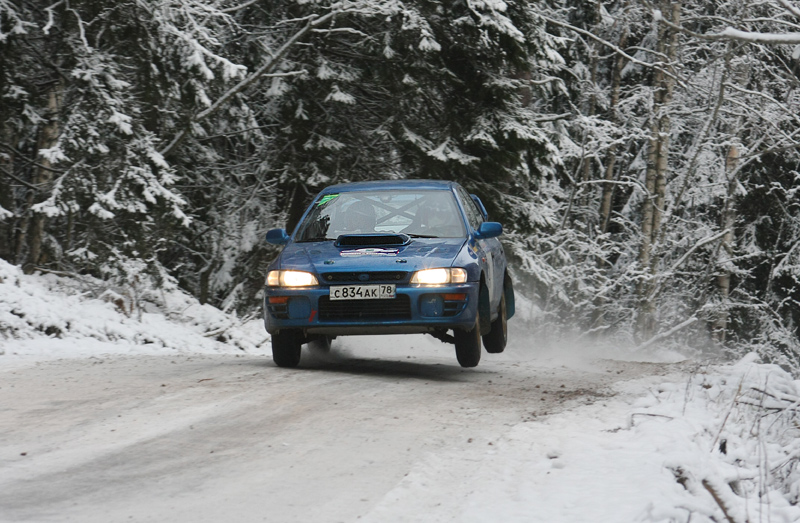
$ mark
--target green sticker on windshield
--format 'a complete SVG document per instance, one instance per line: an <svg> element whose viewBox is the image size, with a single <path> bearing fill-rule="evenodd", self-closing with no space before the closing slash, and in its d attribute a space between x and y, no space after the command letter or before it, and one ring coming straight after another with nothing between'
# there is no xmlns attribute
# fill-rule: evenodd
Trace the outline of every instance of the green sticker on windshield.
<svg viewBox="0 0 800 523"><path fill-rule="evenodd" d="M327 195L321 198L319 202L318 201L317 206L321 206L338 197L340 195L338 194L334 194L330 195Z"/></svg>

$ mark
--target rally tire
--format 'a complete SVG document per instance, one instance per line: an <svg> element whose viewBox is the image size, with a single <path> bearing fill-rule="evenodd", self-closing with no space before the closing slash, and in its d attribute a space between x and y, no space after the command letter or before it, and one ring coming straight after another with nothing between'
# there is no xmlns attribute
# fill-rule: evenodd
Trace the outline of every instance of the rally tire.
<svg viewBox="0 0 800 523"><path fill-rule="evenodd" d="M282 330L272 336L272 347L273 361L278 367L291 368L297 367L300 361L301 353L301 339L295 331L289 330Z"/></svg>
<svg viewBox="0 0 800 523"><path fill-rule="evenodd" d="M498 316L491 324L491 331L482 337L483 345L488 353L502 353L507 345L507 312L505 295L502 295L498 310Z"/></svg>
<svg viewBox="0 0 800 523"><path fill-rule="evenodd" d="M480 324L477 318L476 322L472 329L466 331L458 329L454 330L455 338L455 347L457 360L462 367L468 368L477 366L481 357L481 347Z"/></svg>

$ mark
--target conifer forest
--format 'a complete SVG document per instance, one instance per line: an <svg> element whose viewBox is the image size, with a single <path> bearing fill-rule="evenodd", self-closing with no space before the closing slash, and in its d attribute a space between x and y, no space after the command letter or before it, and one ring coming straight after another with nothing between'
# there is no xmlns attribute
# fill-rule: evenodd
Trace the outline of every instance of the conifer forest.
<svg viewBox="0 0 800 523"><path fill-rule="evenodd" d="M201 0L0 0L0 257L26 270L95 277L122 292L136 293L141 286L177 286L226 311L258 316L266 265L278 252L263 240L268 228L293 226L317 191L336 182L424 177L457 181L484 201L491 218L504 224L504 248L512 261L516 292L530 300L529 322L547 334L619 341L627 345L677 344L742 353L754 351L770 360L800 371L800 2L774 0L756 3L736 0Z"/></svg>

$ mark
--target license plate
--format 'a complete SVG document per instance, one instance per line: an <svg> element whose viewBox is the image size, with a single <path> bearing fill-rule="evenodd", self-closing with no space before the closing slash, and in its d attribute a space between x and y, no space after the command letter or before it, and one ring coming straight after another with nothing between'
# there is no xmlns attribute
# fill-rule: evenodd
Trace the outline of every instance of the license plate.
<svg viewBox="0 0 800 523"><path fill-rule="evenodd" d="M348 300L371 299L392 299L396 297L395 284L381 284L379 285L360 285L332 286L330 289L330 300Z"/></svg>

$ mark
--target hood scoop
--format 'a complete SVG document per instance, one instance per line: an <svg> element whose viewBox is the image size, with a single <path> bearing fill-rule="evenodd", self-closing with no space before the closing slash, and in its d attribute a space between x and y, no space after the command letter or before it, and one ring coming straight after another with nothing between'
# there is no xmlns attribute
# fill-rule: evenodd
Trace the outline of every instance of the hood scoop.
<svg viewBox="0 0 800 523"><path fill-rule="evenodd" d="M364 247L387 246L400 246L408 244L410 240L410 236L403 234L360 234L340 235L335 242L335 246L340 247Z"/></svg>

